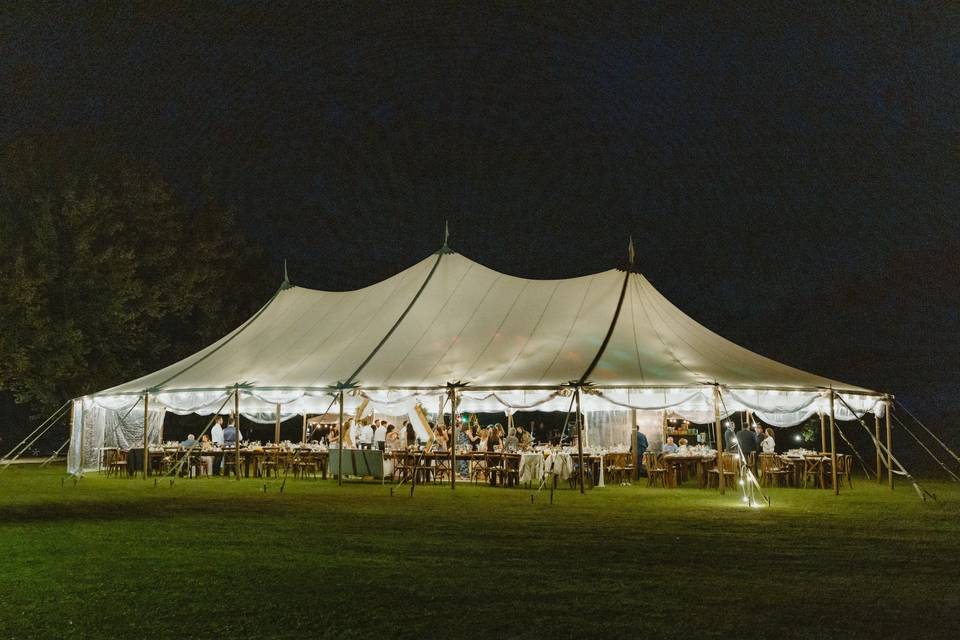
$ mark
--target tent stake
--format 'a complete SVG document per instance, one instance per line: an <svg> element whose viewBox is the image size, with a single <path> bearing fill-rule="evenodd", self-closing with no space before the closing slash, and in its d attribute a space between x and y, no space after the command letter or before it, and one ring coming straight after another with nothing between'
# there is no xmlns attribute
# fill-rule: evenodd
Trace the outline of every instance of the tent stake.
<svg viewBox="0 0 960 640"><path fill-rule="evenodd" d="M715 383L714 389L715 426L717 451L716 461L718 473L718 485L720 495L725 495L724 466L723 468L723 436L721 427L720 404L720 397L719 386Z"/></svg>
<svg viewBox="0 0 960 640"><path fill-rule="evenodd" d="M892 440L891 417L890 413L892 409L892 406L888 396L885 402L886 441L887 460L888 489L893 490L894 486L892 466Z"/></svg>
<svg viewBox="0 0 960 640"><path fill-rule="evenodd" d="M831 465L831 479L833 486L834 496L839 495L839 488L837 480L837 460L835 442L835 420L834 397L834 392L832 388L830 390L830 443Z"/></svg>

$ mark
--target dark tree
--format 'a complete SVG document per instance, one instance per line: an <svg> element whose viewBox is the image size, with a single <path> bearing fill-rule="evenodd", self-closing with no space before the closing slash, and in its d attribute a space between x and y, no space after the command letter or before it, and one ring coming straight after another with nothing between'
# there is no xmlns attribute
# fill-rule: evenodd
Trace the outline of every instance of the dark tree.
<svg viewBox="0 0 960 640"><path fill-rule="evenodd" d="M181 203L155 166L101 152L104 144L91 141L65 143L59 139L26 139L0 150L0 327L0 388L12 394L18 403L30 402L35 414L51 410L66 399L102 389L175 361L229 331L262 302L279 279L264 266L262 257L235 228L232 214L211 202Z"/></svg>

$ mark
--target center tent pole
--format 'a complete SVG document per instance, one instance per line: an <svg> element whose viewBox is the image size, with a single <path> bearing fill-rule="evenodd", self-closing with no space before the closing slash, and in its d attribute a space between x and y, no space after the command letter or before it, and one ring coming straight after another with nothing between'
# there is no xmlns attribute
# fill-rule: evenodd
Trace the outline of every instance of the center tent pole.
<svg viewBox="0 0 960 640"><path fill-rule="evenodd" d="M279 445L280 439L280 434L281 418L280 414L281 410L281 404L277 402L276 407L275 435L274 442L275 444Z"/></svg>
<svg viewBox="0 0 960 640"><path fill-rule="evenodd" d="M831 387L830 394L830 443L831 465L831 479L833 486L834 496L839 495L839 486L837 480L837 461L835 441L835 410L834 405L835 393Z"/></svg>
<svg viewBox="0 0 960 640"><path fill-rule="evenodd" d="M450 390L451 404L451 432L449 444L451 463L451 490L455 489L456 477L457 473L456 464L457 421L458 401L457 391L455 386L451 386Z"/></svg>
<svg viewBox="0 0 960 640"><path fill-rule="evenodd" d="M874 411L874 421L875 425L874 434L874 439L876 454L876 475L878 484L882 484L882 467L880 443L880 420L878 414Z"/></svg>
<svg viewBox="0 0 960 640"><path fill-rule="evenodd" d="M888 396L885 400L885 412L886 434L887 468L888 482L888 486L891 491L894 487L892 465L892 443L891 414L892 406Z"/></svg>
<svg viewBox="0 0 960 640"><path fill-rule="evenodd" d="M339 405L338 422L338 438L339 442L338 451L338 486L342 486L343 471L342 467L343 453L344 404L344 389L341 387L338 394Z"/></svg>
<svg viewBox="0 0 960 640"><path fill-rule="evenodd" d="M633 466L632 481L638 481L639 477L639 466L640 462L638 446L638 439L639 427L637 421L637 409L631 409L630 414L631 414L632 428L631 430L632 440L631 448L633 452Z"/></svg>
<svg viewBox="0 0 960 640"><path fill-rule="evenodd" d="M144 406L144 441L143 464L143 478L145 481L149 474L150 461L149 456L149 425L148 421L149 397L149 393L145 391L143 396Z"/></svg>
<svg viewBox="0 0 960 640"><path fill-rule="evenodd" d="M717 456L718 484L720 495L725 495L725 490L723 459L723 435L721 425L720 402L721 404L719 386L715 383L714 388L715 429L717 444Z"/></svg>
<svg viewBox="0 0 960 640"><path fill-rule="evenodd" d="M235 389L234 401L235 427L236 432L235 437L235 477L238 482L240 479L240 469L241 465L240 460L240 418L239 395L239 385L237 385Z"/></svg>
<svg viewBox="0 0 960 640"><path fill-rule="evenodd" d="M581 418L581 388L578 384L575 389L576 409L576 418L578 434L578 453L580 474L579 472L580 491L581 495L585 493L584 480L585 473L583 451L583 426Z"/></svg>

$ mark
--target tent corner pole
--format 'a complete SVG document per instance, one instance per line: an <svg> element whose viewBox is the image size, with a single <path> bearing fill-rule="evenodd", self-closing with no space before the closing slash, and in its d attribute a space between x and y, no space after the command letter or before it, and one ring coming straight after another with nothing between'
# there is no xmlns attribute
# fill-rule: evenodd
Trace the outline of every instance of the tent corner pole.
<svg viewBox="0 0 960 640"><path fill-rule="evenodd" d="M339 405L338 416L338 472L337 474L338 486L342 486L343 470L342 472L343 448L344 414L344 391L341 386L338 393L338 401Z"/></svg>
<svg viewBox="0 0 960 640"><path fill-rule="evenodd" d="M833 492L835 496L839 495L839 488L837 474L837 461L835 437L835 392L831 387L830 392L830 446L831 468L831 480L833 487Z"/></svg>
<svg viewBox="0 0 960 640"><path fill-rule="evenodd" d="M145 481L149 474L150 469L149 446L149 426L148 419L149 415L148 411L149 407L149 394L146 390L143 397L144 407L144 440L143 463L143 478Z"/></svg>
<svg viewBox="0 0 960 640"><path fill-rule="evenodd" d="M721 425L720 400L720 395L719 386L715 383L714 389L715 428L717 445L717 456L716 460L718 475L718 485L720 496L725 495L724 467L723 466L723 435Z"/></svg>
<svg viewBox="0 0 960 640"><path fill-rule="evenodd" d="M576 412L576 419L578 435L578 453L579 475L579 487L581 495L585 493L585 475L583 451L583 426L581 418L581 406L580 385L575 388Z"/></svg>
<svg viewBox="0 0 960 640"><path fill-rule="evenodd" d="M888 396L885 400L885 421L886 433L887 465L888 486L889 490L893 490L894 484L892 466L892 435L891 418L892 404Z"/></svg>
<svg viewBox="0 0 960 640"><path fill-rule="evenodd" d="M876 455L876 475L878 484L882 484L882 464L880 438L880 419L875 409L874 416L874 440Z"/></svg>
<svg viewBox="0 0 960 640"><path fill-rule="evenodd" d="M826 438L826 430L825 417L822 409L818 409L818 414L820 425L820 448L821 452L825 452L827 447Z"/></svg>

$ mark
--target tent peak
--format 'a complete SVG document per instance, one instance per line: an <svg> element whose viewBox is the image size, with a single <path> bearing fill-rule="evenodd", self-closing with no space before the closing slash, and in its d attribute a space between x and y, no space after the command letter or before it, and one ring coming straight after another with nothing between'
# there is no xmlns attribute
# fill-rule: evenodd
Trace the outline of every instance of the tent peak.
<svg viewBox="0 0 960 640"><path fill-rule="evenodd" d="M285 258L283 261L283 279L280 286L280 290L285 290L293 287L289 279L287 265L287 261Z"/></svg>
<svg viewBox="0 0 960 640"><path fill-rule="evenodd" d="M444 239L443 244L440 249L435 253L440 254L450 254L455 253L449 246L448 239L449 241L449 224L448 220L445 220L444 225Z"/></svg>

